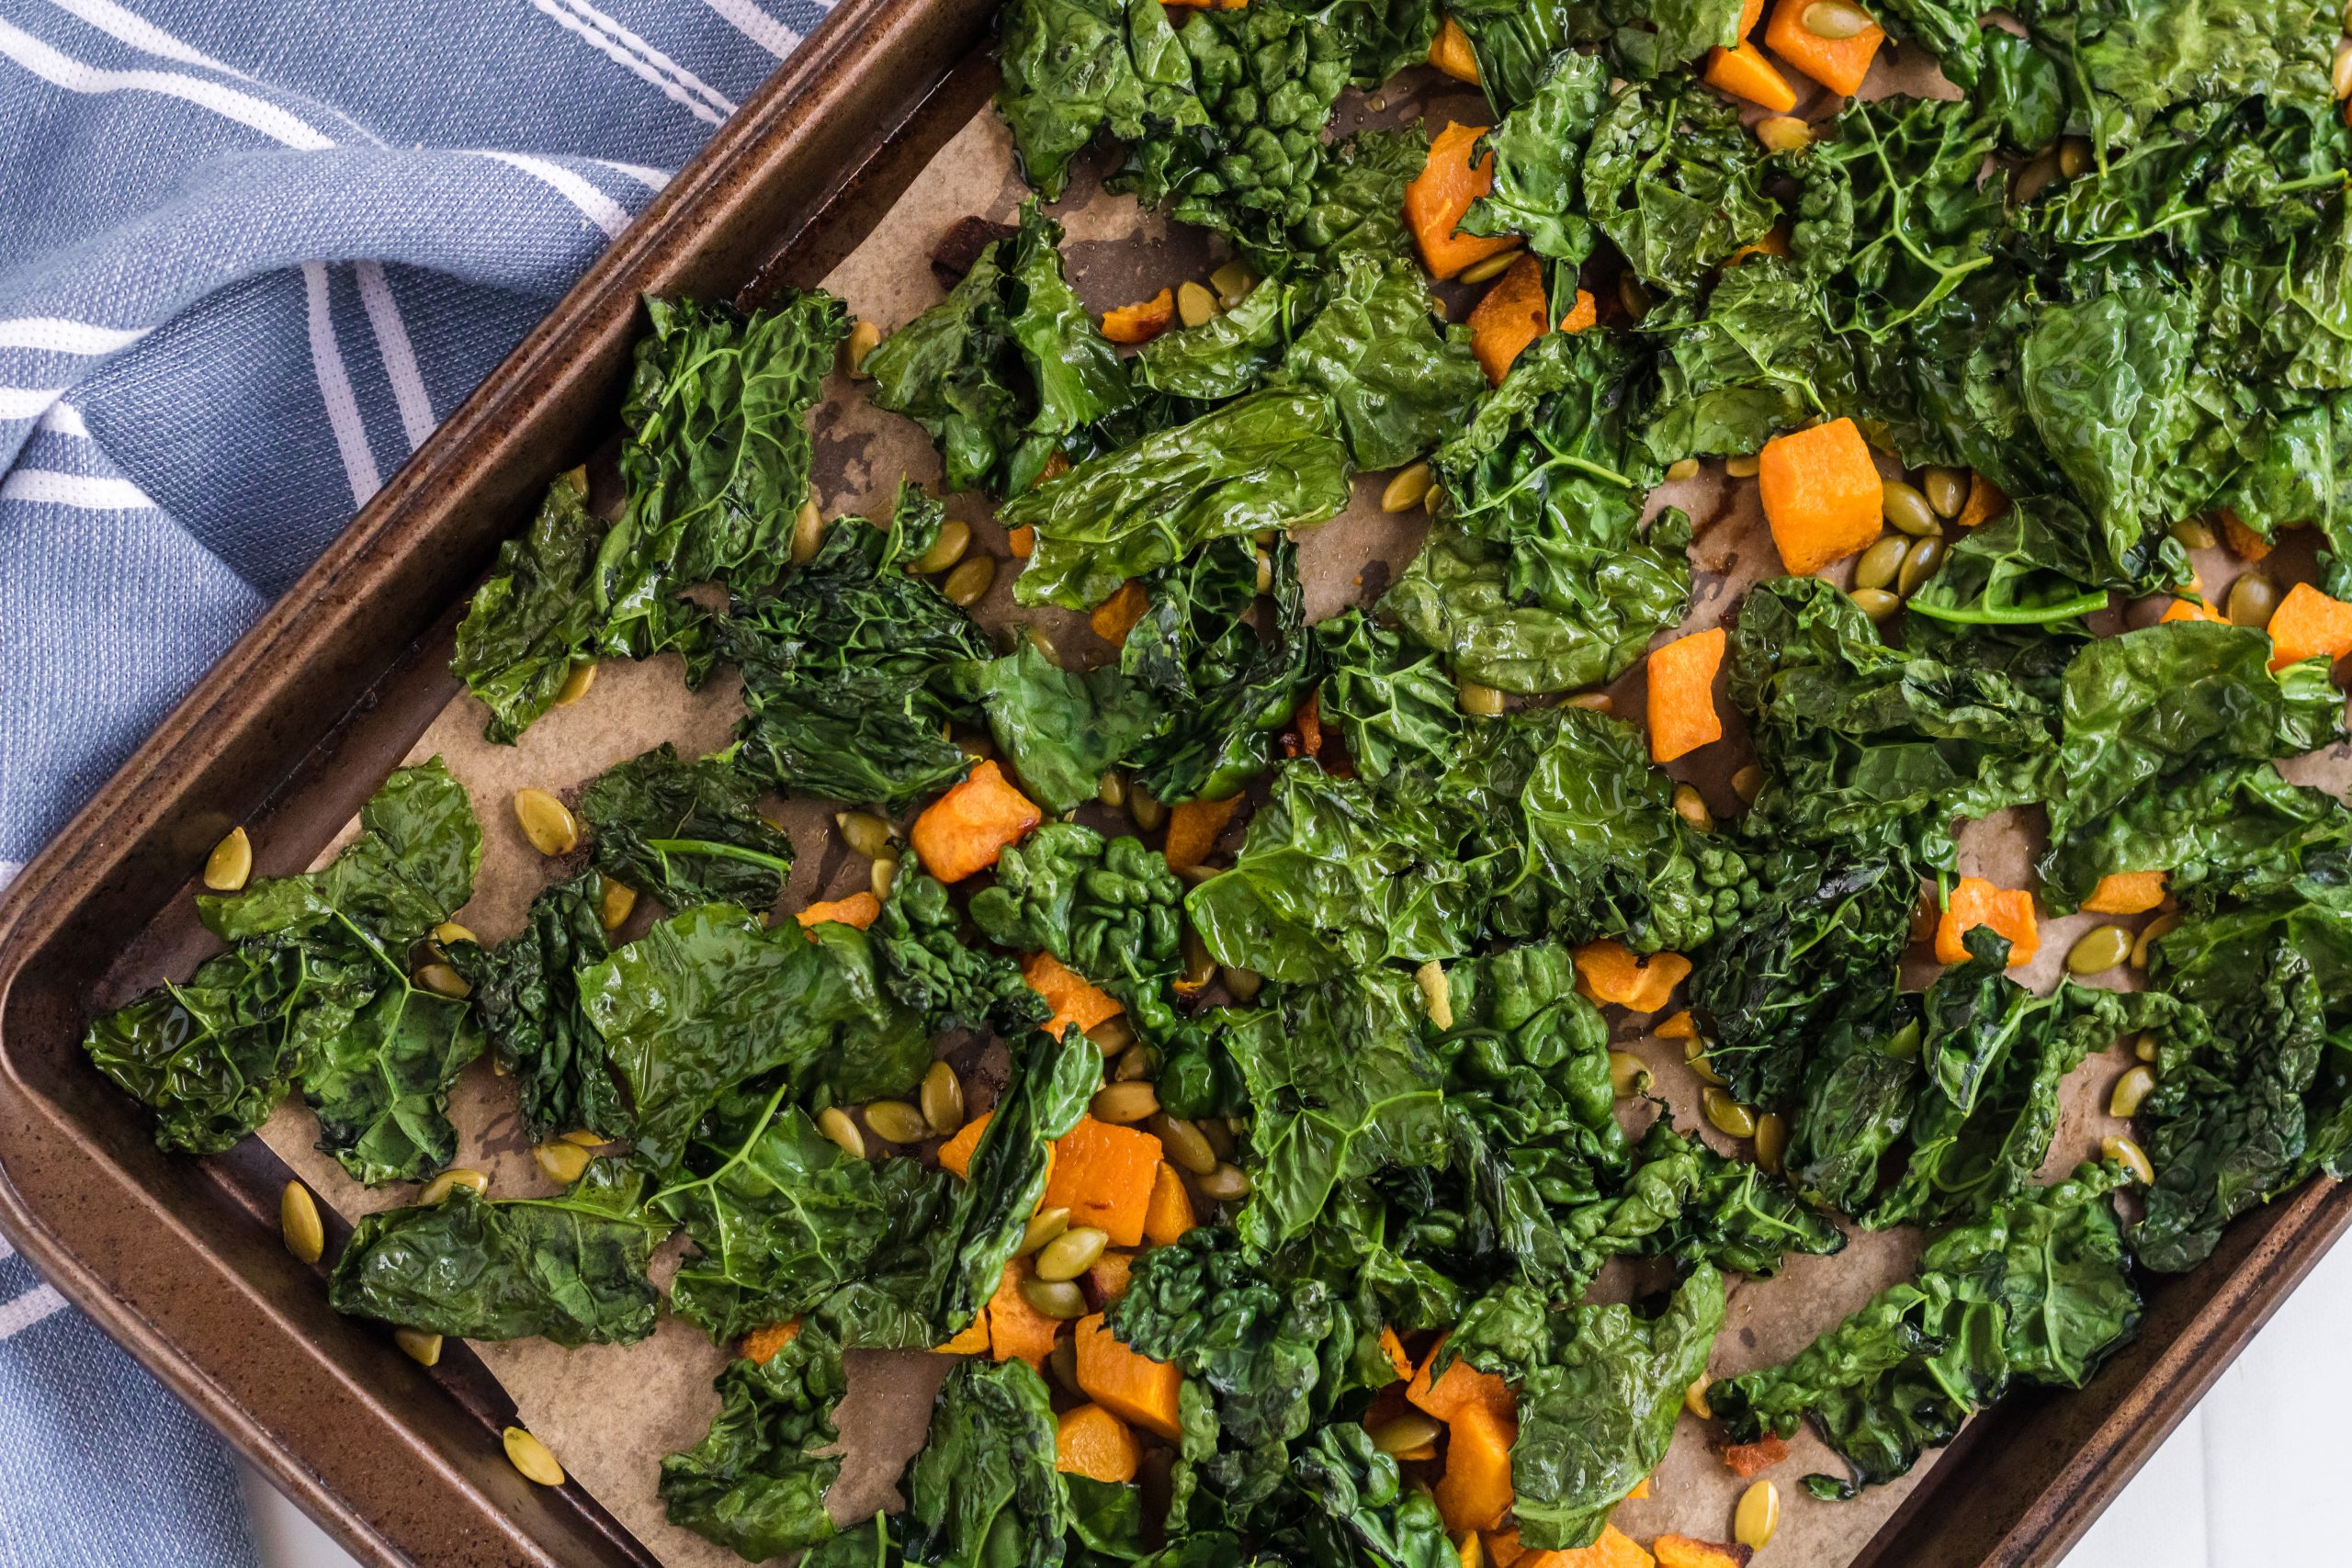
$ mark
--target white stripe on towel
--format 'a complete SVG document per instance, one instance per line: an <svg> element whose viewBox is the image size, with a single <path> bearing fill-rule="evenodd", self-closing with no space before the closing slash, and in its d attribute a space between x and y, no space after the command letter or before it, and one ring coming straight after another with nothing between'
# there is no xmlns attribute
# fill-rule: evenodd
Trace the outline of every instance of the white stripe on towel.
<svg viewBox="0 0 2352 1568"><path fill-rule="evenodd" d="M175 97L212 111L298 151L317 151L335 146L335 142L287 111L236 88L177 73L143 70L118 71L97 67L71 58L15 26L0 20L0 53L59 88L85 95L142 90Z"/></svg>
<svg viewBox="0 0 2352 1568"><path fill-rule="evenodd" d="M355 269L360 297L378 344L380 358L389 378L410 449L414 451L431 433L435 423L430 402L405 326L380 261L356 262Z"/></svg>
<svg viewBox="0 0 2352 1568"><path fill-rule="evenodd" d="M129 511L152 509L156 504L135 482L127 479L85 476L53 470L17 468L0 479L0 500L66 506L85 511Z"/></svg>
<svg viewBox="0 0 2352 1568"><path fill-rule="evenodd" d="M309 333L313 363L329 423L335 438L356 504L364 505L381 485L363 422L334 334L326 267L322 262L309 262L301 265L306 287Z"/></svg>
<svg viewBox="0 0 2352 1568"><path fill-rule="evenodd" d="M618 238L630 220L630 214L584 178L572 172L541 159L517 153L493 150L478 150L478 155L508 164L537 178L571 200L579 210L613 240Z"/></svg>

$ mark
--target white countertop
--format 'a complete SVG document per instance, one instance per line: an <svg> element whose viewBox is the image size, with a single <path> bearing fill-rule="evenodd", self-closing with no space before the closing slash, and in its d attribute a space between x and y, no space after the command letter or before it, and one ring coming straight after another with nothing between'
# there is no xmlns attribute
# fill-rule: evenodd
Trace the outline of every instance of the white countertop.
<svg viewBox="0 0 2352 1568"><path fill-rule="evenodd" d="M2065 1568L2268 1568L2278 1563L2318 1564L2352 1559L2344 1542L2338 1488L2344 1485L2342 1395L2352 1387L2352 1335L2345 1331L2352 1297L2352 1245L2327 1257L2065 1561ZM256 1545L263 1568L355 1568L350 1559L254 1472L243 1477ZM1772 1565L1768 1548L1758 1568Z"/></svg>

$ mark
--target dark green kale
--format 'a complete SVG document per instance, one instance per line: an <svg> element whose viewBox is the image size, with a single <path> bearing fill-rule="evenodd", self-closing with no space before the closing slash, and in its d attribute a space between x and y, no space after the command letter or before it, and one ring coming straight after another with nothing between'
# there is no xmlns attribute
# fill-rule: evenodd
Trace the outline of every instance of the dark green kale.
<svg viewBox="0 0 2352 1568"><path fill-rule="evenodd" d="M1847 1238L1833 1220L1804 1204L1788 1183L1748 1160L1721 1156L1693 1135L1680 1134L1661 1116L1643 1140L1631 1193L1672 1195L1671 1202L1659 1206L1666 1222L1645 1241L1637 1255L1670 1257L1685 1266L1700 1259L1718 1269L1761 1278L1776 1274L1789 1255L1827 1256L1842 1250ZM1622 1233L1629 1213L1622 1203L1614 1210L1611 1230Z"/></svg>
<svg viewBox="0 0 2352 1568"><path fill-rule="evenodd" d="M1520 234L1532 253L1577 265L1594 252L1598 234L1584 212L1583 172L1587 146L1609 100L1609 68L1600 56L1566 53L1531 98L1502 118L1484 141L1495 159L1492 189L1475 203L1458 229L1479 235Z"/></svg>
<svg viewBox="0 0 2352 1568"><path fill-rule="evenodd" d="M943 885L922 870L919 858L910 850L903 858L878 916L868 931L888 990L900 1002L922 1016L930 1031L989 1028L1010 1038L1041 1026L1050 1015L1050 1005L1023 981L1018 965L1003 954L965 941L964 922ZM1040 838L1061 832L1065 825L1054 823L1022 845L1009 846L999 864L997 887L1003 886L1007 864L1016 856L1035 853Z"/></svg>
<svg viewBox="0 0 2352 1568"><path fill-rule="evenodd" d="M632 1100L635 1156L657 1177L678 1168L704 1115L735 1087L778 1073L797 1089L823 1089L851 1103L905 1093L931 1064L930 1040L921 1019L885 990L866 933L838 922L770 927L741 907L703 904L664 920L604 962L579 973L581 1001Z"/></svg>
<svg viewBox="0 0 2352 1568"><path fill-rule="evenodd" d="M597 547L594 591L605 642L645 651L669 645L684 613L674 602L680 589L714 579L740 592L757 592L786 569L795 516L808 492L813 445L803 417L817 400L849 327L843 302L820 291L797 292L747 318L724 306L647 299L651 333L640 341L622 415L627 433L619 458L629 502Z"/></svg>
<svg viewBox="0 0 2352 1568"><path fill-rule="evenodd" d="M1163 727L1135 748L1128 758L1143 788L1164 805L1197 797L1228 798L1273 764L1277 732L1289 721L1312 682L1314 645L1307 628L1295 545L1279 536L1262 555L1248 539L1223 539L1143 579L1148 608L1121 648L1121 670L1128 680L1152 692L1167 716Z"/></svg>
<svg viewBox="0 0 2352 1568"><path fill-rule="evenodd" d="M1643 429L1643 440L1653 460L1668 464L1684 457L1755 453L1774 435L1797 427L1830 406L1847 372L1844 348L1823 321L1818 287L1784 259L1753 256L1722 273L1704 297L1668 301L1644 318L1642 331L1657 338L1657 387Z"/></svg>
<svg viewBox="0 0 2352 1568"><path fill-rule="evenodd" d="M1975 1224L1948 1233L1923 1254L1916 1281L1893 1285L1783 1367L1714 1382L1708 1402L1736 1443L1792 1435L1808 1416L1851 1470L1851 1479L1808 1476L1806 1485L1819 1497L1841 1497L1906 1473L1925 1450L1949 1441L1970 1415L1998 1398L2013 1381L2078 1388L2135 1330L2142 1309L2109 1194L2131 1179L2119 1166L2084 1165L2066 1182L2030 1190Z"/></svg>
<svg viewBox="0 0 2352 1568"><path fill-rule="evenodd" d="M1865 1212L1881 1183L1882 1162L1908 1129L1925 1074L1919 1061L1921 1031L1917 994L1888 994L1831 1011L1803 1062L1803 1074L1789 1117L1792 1131L1783 1167L1791 1182L1813 1204L1849 1214Z"/></svg>
<svg viewBox="0 0 2352 1568"><path fill-rule="evenodd" d="M1317 688L1319 722L1337 734L1358 775L1379 788L1403 787L1406 775L1432 780L1450 763L1464 725L1456 686L1434 655L1408 646L1403 638L1356 608L1315 625L1314 634L1322 677Z"/></svg>
<svg viewBox="0 0 2352 1568"><path fill-rule="evenodd" d="M1303 1562L1358 1565L1362 1568L1450 1568L1460 1562L1433 1497L1405 1483L1396 1460L1378 1449L1368 1430L1356 1424L1340 1423L1320 1427L1292 1459L1290 1479L1318 1511L1273 1535L1278 1549L1296 1542Z"/></svg>
<svg viewBox="0 0 2352 1568"><path fill-rule="evenodd" d="M1319 290L1310 284L1268 276L1230 309L1195 326L1179 326L1146 342L1130 364L1132 376L1141 385L1171 396L1219 401L1254 390L1278 367L1315 305Z"/></svg>
<svg viewBox="0 0 2352 1568"><path fill-rule="evenodd" d="M660 1297L646 1275L653 1250L670 1232L667 1223L620 1213L582 1199L489 1201L462 1186L432 1205L382 1210L361 1217L332 1272L328 1298L337 1311L455 1337L496 1341L537 1336L568 1347L594 1343L631 1343L652 1332Z"/></svg>
<svg viewBox="0 0 2352 1568"><path fill-rule="evenodd" d="M1764 236L1778 216L1778 207L1762 190L1767 165L1755 139L1742 130L1736 110L1725 99L1686 79L1673 85L1628 83L1616 91L1594 127L1581 170L1583 209L1589 220L1614 243L1642 283L1668 294L1690 293L1734 251Z"/></svg>
<svg viewBox="0 0 2352 1568"><path fill-rule="evenodd" d="M876 406L913 418L934 438L950 487L1014 496L1029 490L1078 432L1126 407L1131 399L1125 368L1064 276L1059 249L1062 230L1032 200L1023 205L1017 231L986 248L945 299L893 333L865 361Z"/></svg>
<svg viewBox="0 0 2352 1568"><path fill-rule="evenodd" d="M1193 87L1192 65L1162 6L1139 0L1011 0L1001 15L999 60L1003 78L995 102L1012 130L1023 175L1046 200L1058 199L1066 186L1069 164L1106 127L1118 137L1136 141L1156 127L1172 131L1206 124L1207 115Z"/></svg>
<svg viewBox="0 0 2352 1568"><path fill-rule="evenodd" d="M1611 1510L1657 1466L1669 1445L1685 1389L1702 1374L1724 1314L1724 1289L1714 1267L1698 1262L1654 1316L1620 1303L1546 1312L1541 1295L1523 1285L1506 1285L1473 1305L1446 1344L1444 1362L1459 1358L1517 1386L1519 1431L1512 1448L1513 1512L1523 1541L1532 1548L1574 1550L1599 1540Z"/></svg>
<svg viewBox="0 0 2352 1568"><path fill-rule="evenodd" d="M2042 878L2039 897L2056 910L2080 903L2107 874L2163 868L2169 894L2206 908L2219 898L2260 899L2294 891L2313 897L2322 886L2342 885L2352 849L2352 813L2325 791L2288 783L2270 761L2217 765L2201 772L2185 770L2142 787L2100 817L2077 822L2063 840L2053 839L2039 866Z"/></svg>
<svg viewBox="0 0 2352 1568"><path fill-rule="evenodd" d="M684 597L662 597L625 624L613 621L601 596L597 559L609 525L588 509L585 472L576 468L557 478L529 527L503 544L492 573L476 591L457 632L451 670L491 711L484 734L494 742L511 743L554 704L577 666L603 656L642 658L674 648L687 658L690 682L700 679L711 664L705 611Z"/></svg>
<svg viewBox="0 0 2352 1568"><path fill-rule="evenodd" d="M2271 9L2244 10L2211 0L2168 0L2141 7L2028 0L2016 13L2038 45L2060 60L2070 86L2072 118L2089 129L2095 146L2131 141L2154 116L2180 101L2233 101L2261 95L2319 111L2331 103L2327 27L2338 19L2315 0L2293 0Z"/></svg>
<svg viewBox="0 0 2352 1568"><path fill-rule="evenodd" d="M503 1073L516 1083L525 1125L535 1143L583 1128L614 1138L627 1136L630 1119L607 1063L604 1044L581 1007L576 974L610 957L610 942L600 918L602 882L597 874L587 873L543 890L531 903L521 932L491 949L460 941L447 946L450 962L472 987L471 999Z"/></svg>
<svg viewBox="0 0 2352 1568"><path fill-rule="evenodd" d="M1753 819L1804 840L1895 834L1931 865L1951 864L1951 822L2041 797L2056 746L2054 715L2003 674L1951 665L1887 647L1849 596L1819 578L1782 578L1759 583L1746 597L1729 645L1727 693L1744 715L1767 778Z"/></svg>
<svg viewBox="0 0 2352 1568"><path fill-rule="evenodd" d="M940 1568L1054 1568L1064 1562L1065 1541L1072 1522L1068 1483L1057 1465L1057 1421L1046 1383L1025 1361L1014 1359L989 1364L967 1359L951 1371L935 1402L925 1445L909 1468L906 1487L908 1506L900 1527L909 1561Z"/></svg>
<svg viewBox="0 0 2352 1568"><path fill-rule="evenodd" d="M902 570L928 546L940 525L939 506L910 484L902 486L889 528L873 528L853 519L836 522L816 555L769 596L739 604L720 633L728 656L741 668L746 706L735 763L746 775L804 794L876 804L895 814L960 779L972 761L944 733L951 718L971 723L978 713L957 690L956 671L994 653L978 626L932 583Z"/></svg>
<svg viewBox="0 0 2352 1568"><path fill-rule="evenodd" d="M960 691L985 711L992 741L1025 795L1056 816L1064 814L1096 795L1102 774L1170 721L1155 694L1112 666L1083 672L1065 670L1024 637L1009 656L962 667L957 678Z"/></svg>
<svg viewBox="0 0 2352 1568"><path fill-rule="evenodd" d="M714 1381L723 1405L697 1447L663 1457L659 1488L669 1519L755 1562L826 1540L835 1534L822 1500L841 1467L831 1415L847 1388L841 1340L826 1324L810 1324L763 1362L739 1358Z"/></svg>
<svg viewBox="0 0 2352 1568"><path fill-rule="evenodd" d="M1467 948L1480 891L1455 855L1460 828L1432 811L1407 806L1392 809L1359 781L1333 777L1303 758L1275 771L1270 799L1252 815L1237 863L1194 887L1185 900L1193 924L1216 962L1288 982L1315 982L1396 960L1414 964L1452 957Z"/></svg>
<svg viewBox="0 0 2352 1568"><path fill-rule="evenodd" d="M580 816L592 830L592 863L605 875L655 897L673 910L702 902L729 902L766 908L779 897L794 857L790 840L758 811L759 785L734 767L732 751L692 761L680 760L673 744L667 743L605 771L583 788L577 803Z"/></svg>
<svg viewBox="0 0 2352 1568"><path fill-rule="evenodd" d="M1457 430L1487 390L1486 378L1472 352L1468 327L1439 323L1430 312L1427 288L1417 265L1398 257L1381 262L1354 254L1344 259L1323 289L1321 305L1309 324L1289 344L1282 363L1281 380L1321 390L1331 398L1356 467L1366 469L1391 468L1409 462Z"/></svg>
<svg viewBox="0 0 2352 1568"><path fill-rule="evenodd" d="M1014 589L1018 603L1089 609L1116 591L1124 581L1175 562L1215 539L1314 525L1336 514L1348 504L1350 464L1338 408L1312 389L1294 388L1254 392L1182 425L1154 433L1124 449L1080 464L1070 472L1014 497L998 511L1001 523L1036 529L1035 549Z"/></svg>
<svg viewBox="0 0 2352 1568"><path fill-rule="evenodd" d="M1077 823L1049 823L1001 852L993 883L972 897L968 908L973 921L993 943L1021 952L1047 951L1085 976L1125 989L1148 985L1173 974L1179 961L1183 888L1160 854L1132 835L1110 839Z"/></svg>
<svg viewBox="0 0 2352 1568"><path fill-rule="evenodd" d="M296 1081L321 1122L322 1144L359 1181L421 1180L447 1164L457 1146L446 1105L456 1073L482 1050L483 1037L466 1003L418 987L410 978L410 952L470 897L481 841L466 792L437 759L393 773L362 810L359 833L322 871L257 881L241 894L198 896L198 916L232 949L202 964L186 985L168 984L94 1021L83 1043L95 1066L156 1113L159 1147L201 1153L223 1150L259 1125Z"/></svg>

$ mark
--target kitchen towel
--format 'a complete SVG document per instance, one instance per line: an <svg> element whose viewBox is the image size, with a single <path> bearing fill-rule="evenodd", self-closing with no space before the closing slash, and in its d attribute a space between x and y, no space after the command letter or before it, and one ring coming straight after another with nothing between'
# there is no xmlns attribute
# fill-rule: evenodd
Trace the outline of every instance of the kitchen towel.
<svg viewBox="0 0 2352 1568"><path fill-rule="evenodd" d="M821 0L0 0L0 885L39 848L767 74L824 18ZM127 1562L212 1568L252 1562L232 1471L216 1440L15 1257L0 1252L0 1562L27 1565Z"/></svg>

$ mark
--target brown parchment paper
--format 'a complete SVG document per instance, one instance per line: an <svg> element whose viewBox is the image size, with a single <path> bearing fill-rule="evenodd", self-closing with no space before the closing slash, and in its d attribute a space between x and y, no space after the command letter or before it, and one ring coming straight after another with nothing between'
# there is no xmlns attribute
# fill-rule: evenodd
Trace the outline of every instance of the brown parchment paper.
<svg viewBox="0 0 2352 1568"><path fill-rule="evenodd" d="M718 1406L710 1382L731 1354L667 1315L642 1344L568 1350L537 1340L474 1347L516 1403L520 1420L548 1443L574 1479L673 1568L717 1568L741 1560L666 1521L656 1490L660 1456L698 1441ZM583 701L548 713L512 748L482 740L483 709L460 694L417 742L410 760L440 755L470 792L486 837L476 896L459 918L488 942L512 935L535 893L563 872L524 840L507 803L526 784L568 793L606 767L668 739L693 755L724 746L741 708L730 671L690 694L675 658L604 665ZM824 286L888 332L944 293L927 262L940 234L970 213L1010 222L1024 195L1001 124L985 108L955 137ZM1724 1376L1781 1362L1912 1268L1922 1239L1916 1232L1856 1233L1839 1256L1794 1258L1776 1280L1735 1280L1711 1371ZM898 1503L895 1481L920 1443L946 1358L912 1352L852 1355L849 1394L837 1415L847 1461L828 1507L843 1523ZM1102 189L1084 171L1057 208L1072 283L1097 312L1204 274L1224 254ZM836 374L815 416L818 491L827 514L884 515L902 473L938 489L938 460L917 426L868 406L859 384ZM1676 637L1720 624L1748 583L1781 570L1749 481L1733 481L1712 463L1696 478L1661 490L1652 505L1681 504L1696 522L1694 607ZM1299 540L1309 617L1374 601L1416 549L1426 518L1380 513L1378 474L1359 477L1351 511ZM1832 1568L1849 1563L1935 1462L1930 1454L1908 1478L1839 1505L1813 1500L1797 1479L1841 1465L1808 1431L1777 1471L1783 1517L1766 1561ZM1624 1504L1617 1521L1640 1541L1666 1530L1728 1540L1740 1483L1712 1450L1710 1427L1686 1415L1649 1499ZM461 1163L486 1171L498 1196L551 1195L558 1190L537 1170L510 1092L483 1061L468 1069L452 1100ZM1077 615L1015 609L1009 590L1017 567L983 499L951 495L946 503L1003 570L978 612L992 627L1028 619L1048 629L1068 661L1091 666L1111 655ZM839 843L824 804L771 802L799 852L780 911L865 886L868 863ZM279 1110L261 1135L345 1217L412 1201L413 1188L361 1189L314 1147L314 1121L297 1100ZM2103 1114L2110 1083L2132 1061L2122 1047L2094 1057L2071 1077L2045 1179L2063 1173L2124 1126ZM1618 1043L1646 1058L1677 1122L1726 1152L1748 1153L1706 1125L1678 1042L1657 1040L1611 1009ZM1422 71L1428 81L1342 107L1345 119L1482 122L1483 99ZM2037 824L2001 818L1973 825L1962 838L1962 869L2008 886L2030 886ZM1725 705L1727 738L1670 766L1726 818L1740 806L1728 779L1748 758L1737 715ZM1865 92L1951 93L1927 62L1889 50ZM2044 918L2041 955L2022 976L2042 988L2054 982L2072 940L2101 917ZM2342 791L2349 769L2342 749L2289 767L2291 777ZM1619 714L1640 721L1645 679L1639 664L1611 689ZM2218 550L2199 558L2209 590L2221 592L2240 566ZM1001 1081L1001 1048L972 1083L977 1111ZM2309 546L2288 545L2268 566L2309 577ZM1456 321L1477 292L1444 287ZM654 1274L664 1284L684 1243L673 1241ZM1612 1270L1596 1293L1622 1296L1628 1280ZM622 934L633 937L654 917L649 899Z"/></svg>

